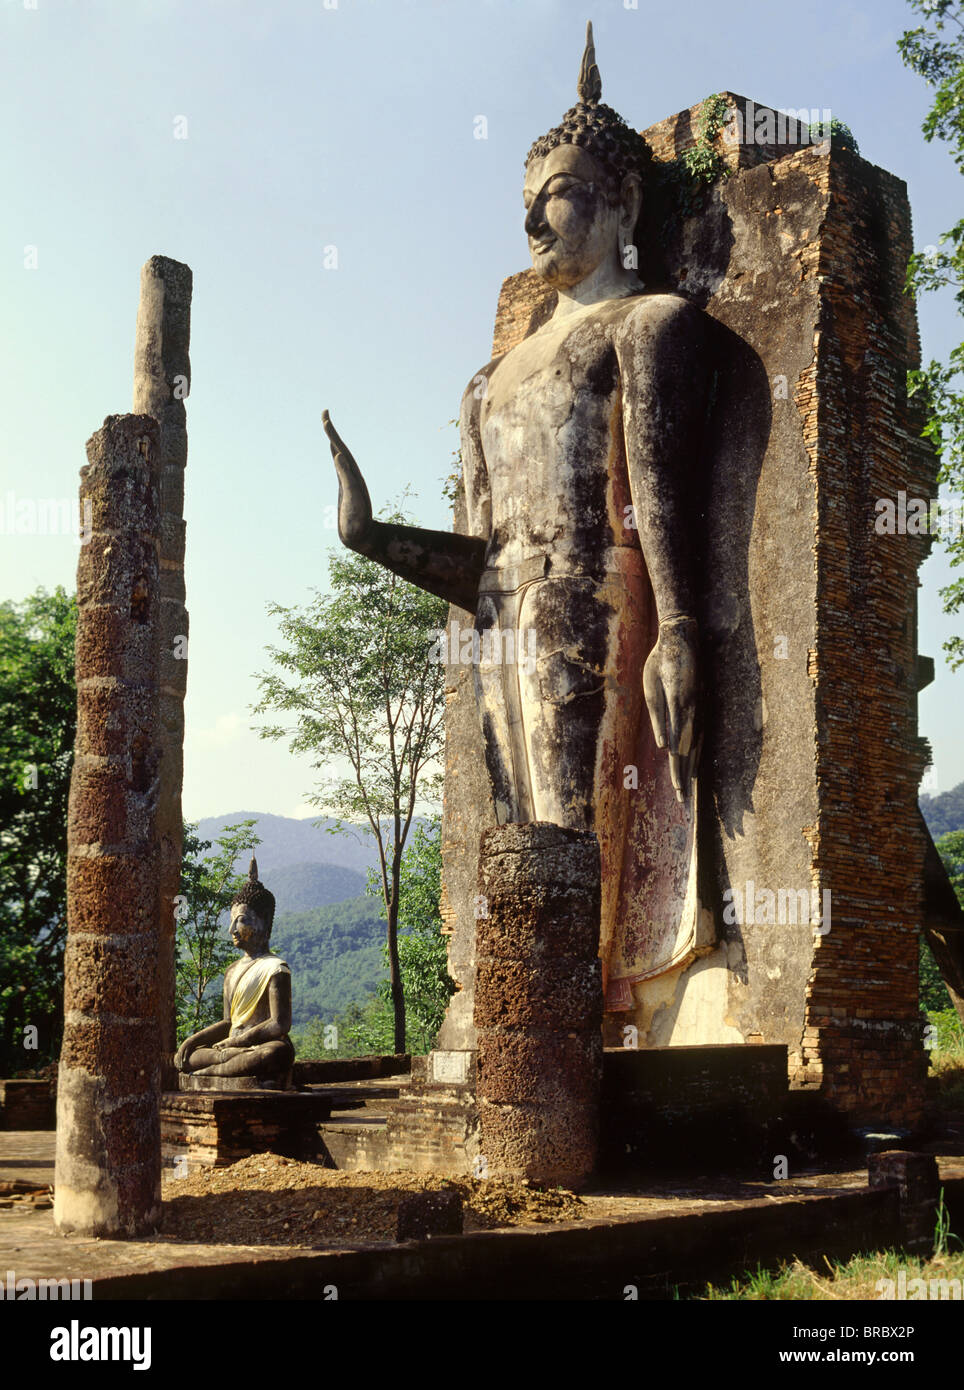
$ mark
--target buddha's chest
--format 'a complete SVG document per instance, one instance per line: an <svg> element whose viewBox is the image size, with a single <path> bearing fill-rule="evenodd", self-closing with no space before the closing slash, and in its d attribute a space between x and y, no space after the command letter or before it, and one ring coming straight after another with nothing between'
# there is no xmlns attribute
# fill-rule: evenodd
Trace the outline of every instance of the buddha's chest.
<svg viewBox="0 0 964 1390"><path fill-rule="evenodd" d="M612 340L604 325L583 322L575 328L549 326L509 351L491 374L480 412L481 439L489 478L495 494L511 481L516 487L524 476L531 488L568 491L576 472L584 483L593 472L603 477L612 469L615 455L621 455L621 398L618 362Z"/></svg>

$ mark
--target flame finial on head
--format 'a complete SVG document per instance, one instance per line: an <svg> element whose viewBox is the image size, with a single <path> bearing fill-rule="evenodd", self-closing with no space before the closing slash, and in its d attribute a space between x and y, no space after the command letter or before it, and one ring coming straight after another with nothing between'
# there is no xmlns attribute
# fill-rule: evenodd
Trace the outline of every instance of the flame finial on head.
<svg viewBox="0 0 964 1390"><path fill-rule="evenodd" d="M262 919L269 935L272 927L276 904L274 896L259 880L259 873L256 859L252 854L247 879L232 901L232 905L245 904L251 907Z"/></svg>
<svg viewBox="0 0 964 1390"><path fill-rule="evenodd" d="M602 89L601 78L596 59L591 21L587 25L586 42L579 73L577 104L568 111L559 125L534 142L527 157L527 165L534 158L541 158L560 145L573 145L586 150L600 165L603 185L610 202L616 203L624 177L629 173L638 174L645 182L653 168L653 156L645 140L620 117L618 113L600 100Z"/></svg>
<svg viewBox="0 0 964 1390"><path fill-rule="evenodd" d="M586 43L582 58L577 88L579 102L585 104L599 103L602 91L601 76L596 61L591 20L587 22Z"/></svg>

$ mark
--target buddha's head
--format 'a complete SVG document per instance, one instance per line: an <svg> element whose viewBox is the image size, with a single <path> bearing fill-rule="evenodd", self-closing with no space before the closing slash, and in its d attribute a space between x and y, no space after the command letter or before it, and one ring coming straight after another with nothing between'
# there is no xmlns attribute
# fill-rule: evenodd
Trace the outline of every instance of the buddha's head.
<svg viewBox="0 0 964 1390"><path fill-rule="evenodd" d="M258 879L258 868L256 859L252 857L247 881L232 900L229 931L234 945L248 952L266 951L269 944L275 909L275 898Z"/></svg>
<svg viewBox="0 0 964 1390"><path fill-rule="evenodd" d="M590 23L578 84L579 102L567 112L561 124L534 142L527 157L524 201L526 208L525 226L535 271L555 287L565 289L579 283L610 257L615 265L627 268L624 246L633 245L647 180L653 175L654 161L648 145L612 108L600 102L601 80L595 57Z"/></svg>

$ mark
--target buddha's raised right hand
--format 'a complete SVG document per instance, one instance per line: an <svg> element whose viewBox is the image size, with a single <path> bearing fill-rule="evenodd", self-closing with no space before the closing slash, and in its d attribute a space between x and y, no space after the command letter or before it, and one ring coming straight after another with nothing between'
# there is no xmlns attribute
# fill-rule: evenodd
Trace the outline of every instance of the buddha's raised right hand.
<svg viewBox="0 0 964 1390"><path fill-rule="evenodd" d="M354 458L341 439L330 420L329 412L325 410L322 416L323 427L328 438L339 482L338 523L339 536L344 546L363 553L367 553L373 530L372 507L367 487Z"/></svg>

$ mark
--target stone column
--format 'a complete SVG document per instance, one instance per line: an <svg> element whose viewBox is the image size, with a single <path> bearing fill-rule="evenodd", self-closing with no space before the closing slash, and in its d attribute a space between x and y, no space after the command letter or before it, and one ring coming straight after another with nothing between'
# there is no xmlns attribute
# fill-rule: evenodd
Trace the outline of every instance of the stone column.
<svg viewBox="0 0 964 1390"><path fill-rule="evenodd" d="M161 751L158 735L159 551L158 424L148 416L110 416L87 443L88 465L81 470L81 498L91 503L92 534L79 555L76 666L78 705L76 741L68 810L68 934L65 958L65 1029L58 1078L55 1220L61 1231L101 1237L135 1236L153 1230L160 1217L160 1163L157 992L157 859L156 812Z"/></svg>
<svg viewBox="0 0 964 1390"><path fill-rule="evenodd" d="M481 835L479 865L479 907L474 1021L478 1034L479 1149L490 1177L518 1177L549 1185L578 1187L593 1171L597 1155L602 1051L601 965L598 959L600 908L600 856L596 835L539 822L492 827Z"/></svg>
<svg viewBox="0 0 964 1390"><path fill-rule="evenodd" d="M164 1088L177 1088L171 1059L175 1048L175 933L174 900L179 893L182 852L183 706L186 688L188 620L184 578L185 530L183 511L187 443L185 399L190 389L189 349L192 272L188 266L163 256L154 256L143 266L136 335L133 410L154 417L160 426L159 464L161 528L160 651L160 733L162 752L157 820L159 851L159 959L158 1004Z"/></svg>

